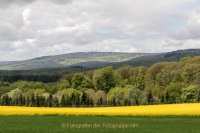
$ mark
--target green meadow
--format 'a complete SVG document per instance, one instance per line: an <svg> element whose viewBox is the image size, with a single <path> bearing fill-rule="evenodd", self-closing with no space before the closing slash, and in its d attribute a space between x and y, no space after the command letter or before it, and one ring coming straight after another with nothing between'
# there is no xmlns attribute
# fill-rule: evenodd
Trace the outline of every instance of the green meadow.
<svg viewBox="0 0 200 133"><path fill-rule="evenodd" d="M0 133L80 133L78 132L85 133L129 133L133 132L142 133L199 133L200 129L199 130L200 118L198 117L103 117L71 116L0 116Z"/></svg>

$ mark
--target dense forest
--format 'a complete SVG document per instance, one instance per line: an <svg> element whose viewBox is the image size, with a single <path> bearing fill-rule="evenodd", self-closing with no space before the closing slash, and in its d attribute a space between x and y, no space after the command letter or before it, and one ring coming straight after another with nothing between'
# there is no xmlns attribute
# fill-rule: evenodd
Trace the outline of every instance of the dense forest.
<svg viewBox="0 0 200 133"><path fill-rule="evenodd" d="M1 73L0 78L2 82L7 82L11 83L16 82L20 80L31 81L37 82L37 81L45 83L55 82L58 81L61 76L57 75L31 75L15 74L2 74Z"/></svg>
<svg viewBox="0 0 200 133"><path fill-rule="evenodd" d="M80 106L97 106L101 105L114 106L142 105L163 104L181 103L190 102L200 102L200 56L191 57L189 56L180 59L178 62L162 62L156 63L149 67L143 66L132 67L129 65L125 65L115 70L110 66L91 71L87 71L80 73L72 73L64 75L56 82L48 83L21 80L12 83L1 81L0 84L0 89L1 105L16 106L34 106L38 107L42 106L53 107Z"/></svg>
<svg viewBox="0 0 200 133"><path fill-rule="evenodd" d="M28 75L63 75L71 73L78 73L91 70L95 70L99 68L102 68L100 67L77 67L71 66L73 67L69 67L53 68L38 69L36 70L0 70L0 74L19 75L17 74Z"/></svg>

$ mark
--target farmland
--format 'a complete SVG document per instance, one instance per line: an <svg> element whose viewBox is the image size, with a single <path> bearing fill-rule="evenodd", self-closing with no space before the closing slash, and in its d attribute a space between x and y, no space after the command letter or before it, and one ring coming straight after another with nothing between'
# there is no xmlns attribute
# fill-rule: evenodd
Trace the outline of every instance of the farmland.
<svg viewBox="0 0 200 133"><path fill-rule="evenodd" d="M30 107L8 106L0 106L0 125L1 133L5 133L10 132L14 133L17 132L35 132L39 133L70 132L100 133L102 132L107 133L111 132L115 133L120 132L128 133L133 132L147 132L149 133L162 132L166 133L171 132L179 133L180 132L186 133L190 132L194 132L194 133L199 131L198 126L200 122L199 115L200 117L200 108L199 103L192 103L188 104L173 104L157 105L135 106L117 107L83 108L60 108L38 107Z"/></svg>
<svg viewBox="0 0 200 133"><path fill-rule="evenodd" d="M123 66L114 71L111 66L93 71L65 75L56 82L42 82L24 81L15 79L18 75L12 78L12 75L1 75L6 79L12 80L8 82L4 80L0 81L0 94L1 98L0 103L0 132L76 132L162 132L198 132L198 126L200 114L200 90L199 65L200 55L194 58L190 57L183 58L178 62L164 62L157 63L148 68L143 66L137 67ZM24 75L24 79L34 78L34 74L29 77ZM39 74L38 78L43 79L47 79ZM96 107L98 106L109 106L107 107Z"/></svg>
<svg viewBox="0 0 200 133"><path fill-rule="evenodd" d="M67 116L71 115L80 116L200 116L200 103L193 103L189 104L174 104L154 105L133 106L115 107L107 107L79 108L63 108L35 107L30 107L4 106L0 106L0 114L3 115L60 115Z"/></svg>
<svg viewBox="0 0 200 133"><path fill-rule="evenodd" d="M186 133L190 132L193 133L199 133L199 125L200 121L199 117L143 117L139 116L131 117L106 117L72 116L0 116L1 121L0 122L0 127L1 133L6 133L10 132L15 133L21 132L44 133L53 133L57 132L58 133L69 132L98 133L111 133L109 132L118 133L120 132L127 133L133 132L142 133L146 132L151 133L167 133L171 132L176 133L181 133L179 132ZM119 124L130 125L126 128L115 128L107 126L109 124L113 125L115 124ZM94 127L69 127L73 124L90 124ZM68 123L68 128L67 126ZM135 128L134 126L135 123Z"/></svg>

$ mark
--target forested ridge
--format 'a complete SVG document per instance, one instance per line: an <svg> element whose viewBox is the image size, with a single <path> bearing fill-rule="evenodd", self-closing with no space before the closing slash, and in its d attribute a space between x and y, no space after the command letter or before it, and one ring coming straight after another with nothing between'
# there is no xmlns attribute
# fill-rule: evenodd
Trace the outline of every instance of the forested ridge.
<svg viewBox="0 0 200 133"><path fill-rule="evenodd" d="M142 56L147 55L155 55L151 53L128 53L108 52L78 52L76 53L70 53L61 55L47 56L40 57L28 60L11 62L0 62L0 70L33 70L40 69L53 68L66 67L75 66L92 67L96 67L108 65L115 62L121 62L125 61Z"/></svg>
<svg viewBox="0 0 200 133"><path fill-rule="evenodd" d="M69 106L76 106L85 105L85 106L104 105L113 106L130 105L166 104L192 102L199 102L200 98L200 56L191 57L189 56L180 59L178 62L161 62L153 64L151 67L142 66L134 67L127 65L122 66L115 70L110 66L95 70L78 73L72 73L64 75L56 82L48 83L24 81L19 81L11 83L1 81L0 86L1 105L9 105L32 106L64 107Z"/></svg>
<svg viewBox="0 0 200 133"><path fill-rule="evenodd" d="M77 63L68 67L51 68L47 68L30 70L0 70L0 74L17 75L19 74L24 75L59 75L61 76L66 74L75 73L85 72L86 71L99 69L103 68L107 66L111 66L115 70L125 65L128 65L132 67L143 66L149 67L156 63L160 62L164 62L179 61L181 58L191 56L191 57L198 56L200 55L200 49L189 49L185 50L182 50L174 51L166 53L159 53L147 55L139 56L129 60L120 62L112 62L107 63L95 61L88 61L83 63ZM111 53L104 53L99 53L95 55L95 53L87 53L86 52L84 56L83 52L84 58L86 58L88 54L89 57L93 55L95 56L99 55L99 56L103 56L103 55L104 54L108 54L104 57L100 57L98 58L103 58L104 60L108 58L109 59L111 59ZM117 57L121 58L121 60L124 58L129 58L128 53L126 56L125 52L123 56L119 56L121 54L117 53L119 54ZM80 55L76 55L75 53L69 57L74 59L77 57L78 59ZM112 53L112 59L115 59L116 57L115 53ZM44 57L39 57L41 58L36 58L36 60L41 60L46 58ZM7 79L3 80L7 82ZM132 55L137 55L136 53ZM73 55L76 57L71 57ZM63 59L57 59L59 60L57 61L61 60ZM88 64L86 65L83 64ZM53 66L48 66L51 67Z"/></svg>

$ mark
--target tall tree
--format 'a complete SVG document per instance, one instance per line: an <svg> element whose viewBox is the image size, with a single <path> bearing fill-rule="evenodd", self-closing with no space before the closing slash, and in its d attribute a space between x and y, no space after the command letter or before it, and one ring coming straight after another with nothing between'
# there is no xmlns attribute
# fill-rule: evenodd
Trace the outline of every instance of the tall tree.
<svg viewBox="0 0 200 133"><path fill-rule="evenodd" d="M172 103L180 103L181 101L181 90L182 88L186 88L188 85L184 83L180 83L178 82L176 83L170 83L170 85L169 85L164 89L167 90L168 90L169 94L169 101L167 102Z"/></svg>
<svg viewBox="0 0 200 133"><path fill-rule="evenodd" d="M169 97L170 99L169 93L168 89L167 91L166 89L165 99L166 103L169 103Z"/></svg>
<svg viewBox="0 0 200 133"><path fill-rule="evenodd" d="M27 98L26 102L26 106L30 106L29 96L27 96L26 100Z"/></svg>
<svg viewBox="0 0 200 133"><path fill-rule="evenodd" d="M18 105L21 106L22 106L22 101L23 103L22 99L23 101L23 97L21 93L20 92L19 97L18 101L19 99Z"/></svg>
<svg viewBox="0 0 200 133"><path fill-rule="evenodd" d="M161 103L164 103L164 96L162 92L160 98L161 99Z"/></svg>
<svg viewBox="0 0 200 133"><path fill-rule="evenodd" d="M91 97L89 105L91 105L93 108L94 102L92 98Z"/></svg>
<svg viewBox="0 0 200 133"><path fill-rule="evenodd" d="M136 79L136 85L138 89L143 90L144 90L145 86L146 86L145 77L147 69L147 67L142 66L140 67L139 67L138 71L138 75Z"/></svg>
<svg viewBox="0 0 200 133"><path fill-rule="evenodd" d="M48 99L48 107L52 107L53 105L53 98L51 93L50 92Z"/></svg>
<svg viewBox="0 0 200 133"><path fill-rule="evenodd" d="M70 84L68 80L61 80L59 84L57 84L57 87L59 91L65 89L70 88Z"/></svg>
<svg viewBox="0 0 200 133"><path fill-rule="evenodd" d="M108 92L111 88L111 87L115 87L115 80L113 70L112 71L112 66L110 66L100 69L100 73L101 79L102 90L104 90L107 94Z"/></svg>
<svg viewBox="0 0 200 133"><path fill-rule="evenodd" d="M81 103L82 105L86 105L87 94L83 91L81 98Z"/></svg>
<svg viewBox="0 0 200 133"><path fill-rule="evenodd" d="M147 70L146 75L146 82L147 86L152 85L150 84L155 84L156 82L157 75L160 73L163 68L169 64L170 63L164 62L159 62L161 63L157 63L153 65Z"/></svg>
<svg viewBox="0 0 200 133"><path fill-rule="evenodd" d="M75 105L78 106L80 105L80 93L78 92L76 93L75 94L76 101Z"/></svg>
<svg viewBox="0 0 200 133"><path fill-rule="evenodd" d="M23 106L25 106L26 100L25 96L23 96L22 105Z"/></svg>
<svg viewBox="0 0 200 133"><path fill-rule="evenodd" d="M36 107L40 107L40 98L37 92L36 99Z"/></svg>
<svg viewBox="0 0 200 133"><path fill-rule="evenodd" d="M82 89L80 87L84 79L84 75L81 73L76 73L73 77L71 83L72 81L72 87L75 89Z"/></svg>
<svg viewBox="0 0 200 133"><path fill-rule="evenodd" d="M101 106L103 103L103 101L102 96L99 101L100 103Z"/></svg>
<svg viewBox="0 0 200 133"><path fill-rule="evenodd" d="M67 98L67 103L66 101L67 106L71 106L72 104L72 100L71 102L70 96L67 95L66 100Z"/></svg>
<svg viewBox="0 0 200 133"><path fill-rule="evenodd" d="M132 85L136 85L137 81L138 73L139 67L132 67L134 68L130 68L129 73L130 77L130 81Z"/></svg>
<svg viewBox="0 0 200 133"><path fill-rule="evenodd" d="M70 98L70 99L72 103L72 105L75 105L75 95L73 91Z"/></svg>
<svg viewBox="0 0 200 133"><path fill-rule="evenodd" d="M134 86L130 88L128 93L126 97L127 99L131 101L131 105L141 105L143 101L146 97L146 93L142 91L135 86Z"/></svg>
<svg viewBox="0 0 200 133"><path fill-rule="evenodd" d="M53 107L59 107L59 101L57 97L55 96L53 99Z"/></svg>
<svg viewBox="0 0 200 133"><path fill-rule="evenodd" d="M36 103L34 93L32 93L30 101L30 105L31 107L35 107L36 105Z"/></svg>
<svg viewBox="0 0 200 133"><path fill-rule="evenodd" d="M61 107L65 107L66 106L66 102L64 94L63 93L61 100Z"/></svg>
<svg viewBox="0 0 200 133"><path fill-rule="evenodd" d="M93 83L95 88L93 89L98 90L102 90L102 86L101 79L100 70L95 70L94 73L93 79Z"/></svg>
<svg viewBox="0 0 200 133"><path fill-rule="evenodd" d="M197 102L198 100L198 89L197 85L190 85L189 87L181 89L182 95L181 93L181 98L183 102Z"/></svg>
<svg viewBox="0 0 200 133"><path fill-rule="evenodd" d="M46 100L44 96L40 95L40 105L41 107L45 107L46 105L45 104Z"/></svg>
<svg viewBox="0 0 200 133"><path fill-rule="evenodd" d="M149 105L153 105L153 98L151 90L148 91L148 96L147 97L148 103Z"/></svg>
<svg viewBox="0 0 200 133"><path fill-rule="evenodd" d="M130 66L124 66L119 68L115 71L114 76L116 81L116 85L121 85L122 87L126 86L126 85L130 80L129 69L130 71Z"/></svg>
<svg viewBox="0 0 200 133"><path fill-rule="evenodd" d="M8 105L8 98L9 100L8 94L4 94L1 101L1 105L6 106Z"/></svg>

